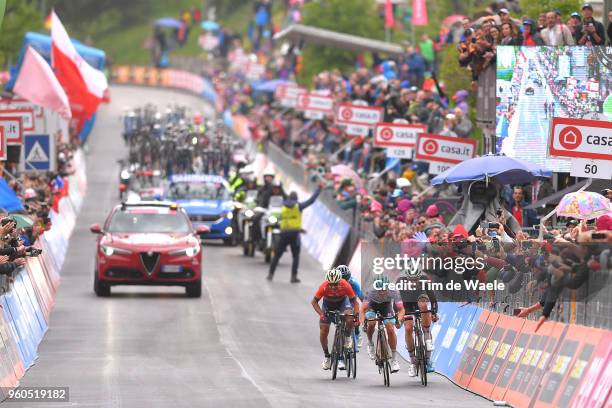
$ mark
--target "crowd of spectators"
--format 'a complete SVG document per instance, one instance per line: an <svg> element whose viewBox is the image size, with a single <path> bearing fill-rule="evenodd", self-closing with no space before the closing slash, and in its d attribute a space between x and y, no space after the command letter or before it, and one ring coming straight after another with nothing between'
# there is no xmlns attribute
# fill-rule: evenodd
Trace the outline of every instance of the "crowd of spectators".
<svg viewBox="0 0 612 408"><path fill-rule="evenodd" d="M537 46L606 45L606 31L603 24L593 18L593 7L589 2L582 5L581 12L575 11L565 18L557 8L538 16L536 20L529 16L523 16L519 19L512 18L510 10L505 7L499 8L495 14L491 9L491 15L482 16L473 22L468 19L463 20L461 40L458 45L459 55L459 64L471 70L473 80L477 81L479 76L488 66L495 66L496 47L500 45L531 46ZM608 44L612 43L612 11L608 16Z"/></svg>
<svg viewBox="0 0 612 408"><path fill-rule="evenodd" d="M469 271L463 278L488 282L498 279L513 285L511 291L519 291L528 279L528 293L539 302L519 313L524 315L543 307L545 319L549 316L563 288L578 288L584 283L590 271L612 267L609 250L612 235L609 214L589 223L561 219L544 233L544 240L539 240L534 225L539 224L540 213L528 208L528 204L536 199L534 192L552 193L552 185L546 180L540 179L536 190L531 186L504 186L499 202L502 208L494 222L476 225L467 229L461 224L451 226L449 222L459 206L457 185L434 190L430 189L427 164L406 159L394 161L386 157L385 151L374 146L371 132L366 136L347 135L345 128L334 123L332 115L319 120L310 120L297 110L280 106L272 94L257 91L241 70L212 69L208 74L224 104L233 112L248 117L248 137L265 151L269 144L275 144L295 161L304 165L312 179L324 178L340 209L356 211L370 236L399 244L416 241L427 243L430 254L449 254L460 257L482 256L487 259L486 267ZM395 59L383 60L374 55L372 66L367 67L358 59L352 72L324 71L311 78L312 91L332 97L335 104L356 101L383 108L385 123L397 120L423 125L429 133L465 138L473 137L473 125L470 119L469 90L460 90L450 96L446 93L444 83L438 80L434 44L426 35L416 45L404 44L405 53ZM510 17L509 9L501 7L495 16L485 16L476 21L464 20L459 51L460 64L471 69L476 80L480 71L494 64L497 44L528 45L574 43L599 41L598 25L578 25L590 22L592 8L585 3L581 15L574 13L570 24L560 24L560 13L553 12L539 17L537 22L526 17L518 21ZM290 78L294 65L301 62L284 48L262 59L268 69L268 78ZM355 177L338 174L332 168L338 165L347 166L355 172ZM228 56L244 53L240 40L235 40ZM449 275L451 271L430 271L440 277ZM432 44L433 59L426 47ZM604 191L608 198L612 198L612 191Z"/></svg>
<svg viewBox="0 0 612 408"><path fill-rule="evenodd" d="M9 283L13 278L13 273L25 264L27 256L40 256L41 250L33 247L38 238L51 228L50 212L60 212L59 205L60 199L68 195L68 176L74 172L73 158L76 146L58 141L56 152L57 171L53 172L19 172L17 163L11 162L2 162L0 169L4 177L3 184L7 185L14 193L21 203L21 208L11 209L10 212L0 207L0 275L5 275L9 277Z"/></svg>

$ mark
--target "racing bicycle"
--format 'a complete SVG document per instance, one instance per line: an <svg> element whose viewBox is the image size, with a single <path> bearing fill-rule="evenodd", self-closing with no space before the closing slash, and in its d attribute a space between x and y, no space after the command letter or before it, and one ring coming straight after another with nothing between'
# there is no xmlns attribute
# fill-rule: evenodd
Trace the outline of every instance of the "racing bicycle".
<svg viewBox="0 0 612 408"><path fill-rule="evenodd" d="M331 369L332 373L332 380L336 380L339 361L343 358L345 365L348 379L352 376L353 380L356 378L357 366L357 361L355 348L356 344L354 330L352 330L353 342L353 346L349 349L345 348L346 330L345 326L347 318L354 318L354 314L345 314L338 311L326 311L326 316L330 317L332 322L336 326L331 354L331 361L332 365Z"/></svg>
<svg viewBox="0 0 612 408"><path fill-rule="evenodd" d="M393 318L397 319L397 314L385 317L378 312L377 311L375 319L366 319L363 330L367 334L367 323L371 321L377 322L376 331L375 363L378 367L379 371L383 376L384 385L388 387L390 386L390 379L391 369L390 364L392 357L392 353L389 345L384 321Z"/></svg>
<svg viewBox="0 0 612 408"><path fill-rule="evenodd" d="M431 310L421 311L420 309L413 312L406 313L404 320L410 320L414 315L413 333L415 355L417 361L416 368L417 376L420 375L422 385L427 386L427 370L428 360L424 334L421 322L421 315L424 313L431 313Z"/></svg>

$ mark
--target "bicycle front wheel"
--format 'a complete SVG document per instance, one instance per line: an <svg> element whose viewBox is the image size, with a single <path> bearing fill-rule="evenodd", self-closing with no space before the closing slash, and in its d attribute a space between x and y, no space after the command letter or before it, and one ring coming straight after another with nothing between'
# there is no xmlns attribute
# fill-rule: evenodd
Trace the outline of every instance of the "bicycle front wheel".
<svg viewBox="0 0 612 408"><path fill-rule="evenodd" d="M350 378L352 374L353 366L353 361L351 356L351 352L346 352L344 355L345 366L347 377L348 378Z"/></svg>
<svg viewBox="0 0 612 408"><path fill-rule="evenodd" d="M336 330L334 338L334 342L331 355L332 361L332 380L336 380L338 368L339 359L342 354L343 340L342 331L342 327L336 325Z"/></svg>
<svg viewBox="0 0 612 408"><path fill-rule="evenodd" d="M426 350L423 338L422 332L418 332L418 348L417 352L420 375L422 385L427 386L427 368L426 361L427 359L426 354Z"/></svg>
<svg viewBox="0 0 612 408"><path fill-rule="evenodd" d="M384 361L383 372L384 385L387 387L391 386L390 385L390 371L391 373L390 365L388 360Z"/></svg>

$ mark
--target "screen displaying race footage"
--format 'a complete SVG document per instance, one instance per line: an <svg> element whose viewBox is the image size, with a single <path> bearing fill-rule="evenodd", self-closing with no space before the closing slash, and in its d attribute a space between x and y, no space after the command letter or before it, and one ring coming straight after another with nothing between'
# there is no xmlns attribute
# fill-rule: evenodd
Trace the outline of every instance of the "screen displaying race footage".
<svg viewBox="0 0 612 408"><path fill-rule="evenodd" d="M566 160L547 158L547 144L551 117L566 117L612 121L612 99L610 95L612 84L612 47L559 46L561 47L498 46L497 50L496 121L497 151L512 157L521 158L555 171L570 171L570 162Z"/></svg>

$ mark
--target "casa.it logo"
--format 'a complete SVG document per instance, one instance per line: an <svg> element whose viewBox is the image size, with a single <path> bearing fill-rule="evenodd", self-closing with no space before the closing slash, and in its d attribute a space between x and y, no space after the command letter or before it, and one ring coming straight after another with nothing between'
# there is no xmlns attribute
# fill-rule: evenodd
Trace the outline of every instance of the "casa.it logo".
<svg viewBox="0 0 612 408"><path fill-rule="evenodd" d="M438 148L439 148L438 144L435 140L431 139L424 141L423 148L423 150L426 154L431 155L433 155L438 152Z"/></svg>
<svg viewBox="0 0 612 408"><path fill-rule="evenodd" d="M582 142L582 135L581 131L577 128L573 126L568 126L560 131L559 136L559 142L563 148L569 150L573 150L580 146Z"/></svg>
<svg viewBox="0 0 612 408"><path fill-rule="evenodd" d="M346 121L350 120L353 116L353 113L351 109L346 107L341 110L341 118Z"/></svg>
<svg viewBox="0 0 612 408"><path fill-rule="evenodd" d="M391 128L387 127L383 128L382 128L380 132L380 136L383 140L388 141L392 139L393 137L393 131Z"/></svg>

